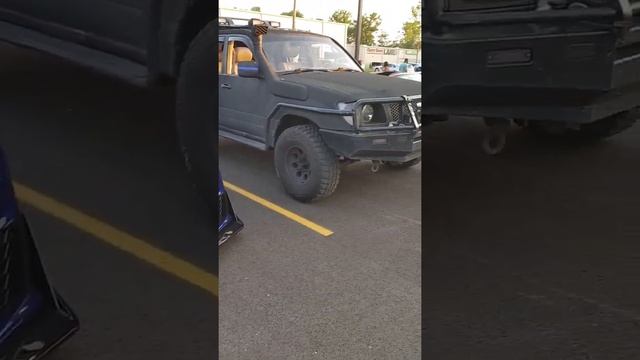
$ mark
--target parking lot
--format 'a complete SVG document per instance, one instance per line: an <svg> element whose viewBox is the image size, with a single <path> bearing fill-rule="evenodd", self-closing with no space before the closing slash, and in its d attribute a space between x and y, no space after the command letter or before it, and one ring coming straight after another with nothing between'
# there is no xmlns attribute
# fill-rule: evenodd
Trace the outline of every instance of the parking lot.
<svg viewBox="0 0 640 360"><path fill-rule="evenodd" d="M431 359L632 359L640 357L640 292L637 287L640 264L639 180L640 126L594 147L539 141L514 128L506 154L489 158L479 150L484 126L470 118L432 126L425 135L424 194L420 192L421 170L370 172L366 163L345 167L341 183L333 197L314 204L299 204L284 194L272 168L271 155L227 141L220 141L220 165L225 181L246 192L229 191L234 207L247 225L242 234L220 248L220 275L216 273L214 229L209 215L190 185L176 149L171 90L140 90L37 53L0 45L0 141L9 158L15 181L99 221L90 227L52 216L41 203L23 204L54 284L81 317L81 331L53 355L52 359L183 359L206 358L215 351L218 322L213 294L199 286L200 280L219 275L220 359L419 359L421 334L425 340L424 355ZM149 252L166 251L169 266L150 263ZM178 259L195 266L197 278L184 274ZM150 247L116 247L121 241L130 245L133 238ZM272 204L309 221L282 216ZM106 234L100 224L118 229L114 241ZM313 224L332 232L326 237ZM422 275L419 268L421 254L425 261ZM425 311L420 310L421 291Z"/></svg>
<svg viewBox="0 0 640 360"><path fill-rule="evenodd" d="M58 351L60 358L132 358L187 359L206 357L216 349L217 322L212 294L198 285L216 270L213 221L190 185L176 148L171 89L140 90L35 52L2 46L1 142L7 152L16 182L87 216L69 219L56 217L57 209L22 201L55 284L79 314L82 330ZM220 359L373 359L416 359L420 351L420 257L421 205L420 170L371 172L368 164L356 164L344 169L339 190L330 198L315 204L301 204L287 197L275 176L270 155L227 141L220 142L221 169L235 209L247 225L243 232L220 248ZM198 277L180 270L181 266L148 265L148 253L159 249L198 268ZM154 249L128 245L131 236ZM114 240L108 227L115 228L121 235ZM93 220L99 221L102 231L94 231Z"/></svg>
<svg viewBox="0 0 640 360"><path fill-rule="evenodd" d="M420 166L404 171L383 170L375 174L370 171L370 163L354 164L343 169L341 182L335 194L325 200L311 204L298 203L285 194L275 174L270 153L263 153L229 141L221 141L220 167L224 178L235 185L266 197L281 206L333 232L331 236L326 236L231 191L231 200L247 226L239 237L223 245L220 251L220 312L221 358L230 358L252 359L304 359L309 358L332 359L417 359L420 355L420 305L421 209Z"/></svg>
<svg viewBox="0 0 640 360"><path fill-rule="evenodd" d="M507 152L495 158L484 155L479 146L484 129L483 124L474 119L458 119L431 127L425 140L424 214L425 264L423 270L425 359L640 359L640 296L640 224L638 217L640 206L640 166L640 125L596 146L581 146L560 142L535 140L519 129L512 129Z"/></svg>

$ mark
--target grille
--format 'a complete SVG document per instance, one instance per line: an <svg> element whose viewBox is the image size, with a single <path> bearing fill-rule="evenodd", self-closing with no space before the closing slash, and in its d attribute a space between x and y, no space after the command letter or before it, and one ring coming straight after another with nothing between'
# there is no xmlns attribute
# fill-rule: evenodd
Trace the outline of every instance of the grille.
<svg viewBox="0 0 640 360"><path fill-rule="evenodd" d="M401 121L403 113L402 104L398 103L391 103L389 104L388 105L388 116L391 122L396 123Z"/></svg>
<svg viewBox="0 0 640 360"><path fill-rule="evenodd" d="M412 126L414 125L409 108L410 105L417 117L418 123L421 123L420 116L420 110L417 106L418 100L414 100L408 103L403 103L397 102L385 104L386 111L387 117L390 123Z"/></svg>

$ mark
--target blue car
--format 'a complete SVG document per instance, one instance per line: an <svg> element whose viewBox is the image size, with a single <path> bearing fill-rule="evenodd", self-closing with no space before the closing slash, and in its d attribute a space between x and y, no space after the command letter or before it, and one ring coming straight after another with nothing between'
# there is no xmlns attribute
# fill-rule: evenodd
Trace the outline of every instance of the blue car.
<svg viewBox="0 0 640 360"><path fill-rule="evenodd" d="M219 246L243 228L243 223L236 215L232 207L221 178L218 176L218 202L219 206L218 221L218 244Z"/></svg>
<svg viewBox="0 0 640 360"><path fill-rule="evenodd" d="M49 283L27 223L17 205L3 152L0 148L0 360L40 359L78 330L78 319L71 309Z"/></svg>

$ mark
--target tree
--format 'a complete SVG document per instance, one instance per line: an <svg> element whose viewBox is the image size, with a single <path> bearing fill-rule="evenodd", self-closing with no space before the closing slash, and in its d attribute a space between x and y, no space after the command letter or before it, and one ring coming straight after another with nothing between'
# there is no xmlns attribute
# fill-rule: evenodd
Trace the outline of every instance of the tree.
<svg viewBox="0 0 640 360"><path fill-rule="evenodd" d="M351 43L355 42L355 23L352 18L352 14L347 10L336 10L329 19L329 21L340 23L347 24L349 25L347 29L347 43Z"/></svg>
<svg viewBox="0 0 640 360"><path fill-rule="evenodd" d="M411 7L411 20L404 23L402 33L403 31L403 36L400 42L400 46L404 48L417 49L421 49L421 8L421 4Z"/></svg>
<svg viewBox="0 0 640 360"><path fill-rule="evenodd" d="M373 46L375 43L375 34L382 22L380 15L374 12L374 13L362 15L362 34L361 43L364 45L368 45ZM336 10L329 19L331 21L340 23L349 24L347 31L347 43L355 43L357 20L353 20L350 12L346 10Z"/></svg>
<svg viewBox="0 0 640 360"><path fill-rule="evenodd" d="M382 22L380 15L374 12L368 15L363 15L362 19L361 36L361 43L364 45L374 46L375 34Z"/></svg>
<svg viewBox="0 0 640 360"><path fill-rule="evenodd" d="M293 10L292 10L288 12L282 12L281 15L289 16L293 16ZM296 10L296 17L299 18L304 18L303 14L298 10Z"/></svg>
<svg viewBox="0 0 640 360"><path fill-rule="evenodd" d="M255 6L251 8L251 11L257 12L261 12L261 7L257 6Z"/></svg>
<svg viewBox="0 0 640 360"><path fill-rule="evenodd" d="M340 23L349 24L351 25L353 20L352 19L352 14L347 10L336 10L334 12L329 19L329 21Z"/></svg>

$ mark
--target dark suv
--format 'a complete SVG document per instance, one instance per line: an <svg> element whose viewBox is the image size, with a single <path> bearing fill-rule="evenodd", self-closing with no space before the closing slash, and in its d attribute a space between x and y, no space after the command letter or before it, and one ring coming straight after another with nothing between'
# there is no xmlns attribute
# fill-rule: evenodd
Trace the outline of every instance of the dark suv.
<svg viewBox="0 0 640 360"><path fill-rule="evenodd" d="M187 166L213 212L217 213L218 191L214 185L218 176L216 163L217 149L209 145L215 136L216 102L216 27L217 2L210 0L60 0L52 1L30 0L0 0L0 40L46 52L101 72L118 77L135 84L144 86L176 83L176 120L179 124L181 149L185 155Z"/></svg>
<svg viewBox="0 0 640 360"><path fill-rule="evenodd" d="M363 72L359 64L336 42L328 37L307 32L280 29L257 19L243 25L234 25L234 19L220 19L218 51L219 59L219 132L221 136L264 150L274 149L275 169L288 194L301 201L311 201L328 196L336 189L340 174L340 164L358 160L373 160L375 169L381 163L398 168L408 167L419 163L421 159L421 88L418 82L384 77Z"/></svg>
<svg viewBox="0 0 640 360"><path fill-rule="evenodd" d="M420 104L415 98L400 98L404 95L420 95L418 85L398 80L376 78L361 73L361 69L345 51L330 39L310 34L278 31L273 33L319 40L310 50L321 52L324 69L300 69L295 73L280 73L267 59L254 26L221 28L225 36L218 44L218 53L227 57L218 62L216 58L217 25L217 2L210 0L55 0L0 0L0 40L46 52L139 85L176 83L176 119L181 149L188 169L212 210L217 213L218 191L213 185L218 177L217 158L216 89L215 77L220 69L222 112L225 122L221 128L226 135L264 149L288 143L275 140L309 138L296 147L306 155L301 162L290 161L296 150L286 151L290 155L277 157L278 168L288 191L301 200L311 200L330 194L337 186L339 171L337 163L356 159L383 160L392 165L405 166L418 162L420 141L419 123L413 122L406 104ZM239 64L248 55L226 50L225 41L235 44L230 35L239 35L251 52L249 63ZM297 165L300 169L283 171L283 163L288 161L289 166ZM230 125L230 119L242 120ZM411 106L414 115L420 110ZM276 153L282 155L284 151L276 149Z"/></svg>
<svg viewBox="0 0 640 360"><path fill-rule="evenodd" d="M430 0L425 2L423 38L425 88L424 101L428 117L447 115L471 115L485 118L491 130L485 140L485 149L489 154L502 151L507 122L511 120L537 135L581 139L597 139L607 137L627 129L639 118L640 94L640 0Z"/></svg>

